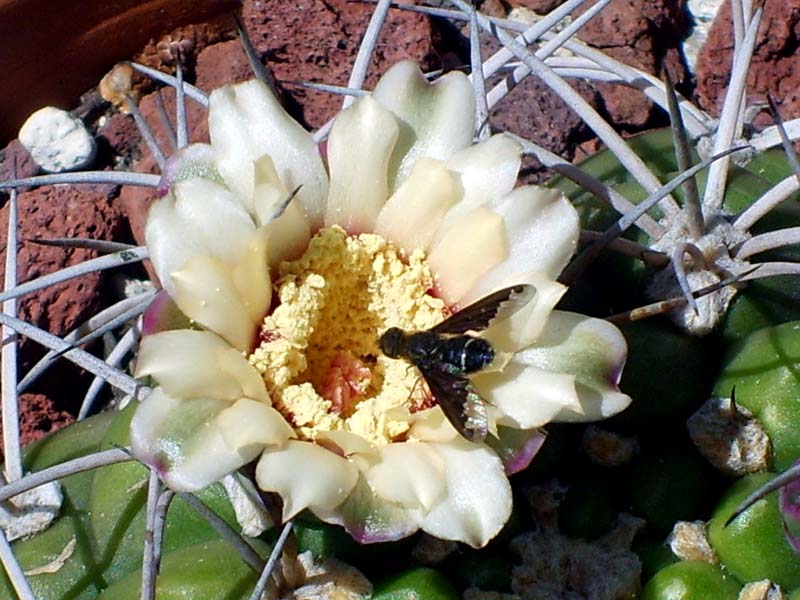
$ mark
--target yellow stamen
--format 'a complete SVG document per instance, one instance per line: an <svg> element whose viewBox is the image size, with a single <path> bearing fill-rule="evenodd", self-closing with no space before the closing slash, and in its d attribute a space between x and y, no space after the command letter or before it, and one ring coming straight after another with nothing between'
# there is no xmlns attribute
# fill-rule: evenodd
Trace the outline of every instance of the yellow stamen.
<svg viewBox="0 0 800 600"><path fill-rule="evenodd" d="M313 439L318 430L341 430L356 433L379 446L400 438L409 428L410 401L418 373L405 362L386 358L381 352L378 343L380 335L390 326L416 331L429 328L442 320L445 306L443 301L428 294L433 285L433 278L421 249L405 257L400 250L380 236L372 234L349 236L340 227L324 228L313 238L303 256L294 261L281 263L277 280L279 304L262 325L261 342L249 359L262 375L276 407L285 414L302 438Z"/></svg>

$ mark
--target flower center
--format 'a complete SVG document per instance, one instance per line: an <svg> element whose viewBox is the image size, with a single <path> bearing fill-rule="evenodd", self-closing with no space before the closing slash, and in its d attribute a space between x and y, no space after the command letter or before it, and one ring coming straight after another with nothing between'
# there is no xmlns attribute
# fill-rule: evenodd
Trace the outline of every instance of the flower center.
<svg viewBox="0 0 800 600"><path fill-rule="evenodd" d="M280 265L276 286L279 304L265 319L260 332L260 342L249 360L262 375L275 407L282 412L301 438L312 439L321 431L350 431L380 446L402 438L410 428L409 417L414 411L427 406L423 386L417 385L420 374L405 361L386 358L379 349L379 337L389 327L418 330L430 328L444 318L445 302L428 294L433 285L433 277L421 249L408 256L381 236L373 234L350 236L338 226L319 230L301 258Z"/></svg>

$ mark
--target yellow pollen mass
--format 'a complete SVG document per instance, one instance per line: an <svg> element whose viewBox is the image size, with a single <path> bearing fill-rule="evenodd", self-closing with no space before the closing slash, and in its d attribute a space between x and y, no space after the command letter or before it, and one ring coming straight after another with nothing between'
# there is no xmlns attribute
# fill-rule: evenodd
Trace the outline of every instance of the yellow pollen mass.
<svg viewBox="0 0 800 600"><path fill-rule="evenodd" d="M276 408L285 415L301 438L314 439L318 431L339 430L356 433L376 445L382 445L402 437L409 428L410 402L413 393L419 396L418 372L405 361L386 358L379 349L379 337L389 327L416 330L428 329L443 319L445 306L443 301L428 294L433 285L433 277L422 250L418 250L407 256L390 242L375 234L348 235L343 229L336 226L319 230L299 260L281 263L275 285L279 303L261 325L261 342L248 359L262 375Z"/></svg>

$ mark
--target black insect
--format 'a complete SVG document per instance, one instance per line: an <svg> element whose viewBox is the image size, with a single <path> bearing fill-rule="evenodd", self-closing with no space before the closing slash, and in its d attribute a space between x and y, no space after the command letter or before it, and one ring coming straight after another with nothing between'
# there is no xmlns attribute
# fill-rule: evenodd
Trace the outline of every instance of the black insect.
<svg viewBox="0 0 800 600"><path fill-rule="evenodd" d="M533 286L521 284L496 291L453 314L429 330L414 332L407 332L395 327L390 328L380 337L380 345L384 354L391 358L404 358L418 368L433 395L447 418L463 437L472 442L482 442L488 432L488 422L486 405L466 376L484 369L495 359L495 350L487 340L466 333L471 331L476 333L486 329L495 318L507 318L528 303L534 292Z"/></svg>

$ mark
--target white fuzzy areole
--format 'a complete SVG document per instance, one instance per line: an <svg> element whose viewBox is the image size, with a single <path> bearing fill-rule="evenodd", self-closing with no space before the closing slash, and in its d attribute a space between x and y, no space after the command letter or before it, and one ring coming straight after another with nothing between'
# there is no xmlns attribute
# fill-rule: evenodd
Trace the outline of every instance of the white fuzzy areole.
<svg viewBox="0 0 800 600"><path fill-rule="evenodd" d="M693 243L703 254L709 263L731 274L741 274L751 267L749 262L730 256L730 249L734 248L750 237L749 233L738 230L723 215L719 215L706 225L706 233ZM738 290L734 285L727 285L721 289L696 299L697 314L689 305L669 312L668 316L680 327L691 334L701 336L710 333L718 324L725 314L730 303ZM652 245L652 249L669 253L681 243L691 239L688 230L686 211L682 211L667 224L668 231ZM654 301L683 295L672 268L665 268L654 275L647 287L646 294ZM687 271L686 275L691 290L697 290L714 285L727 278L718 272L705 269Z"/></svg>

